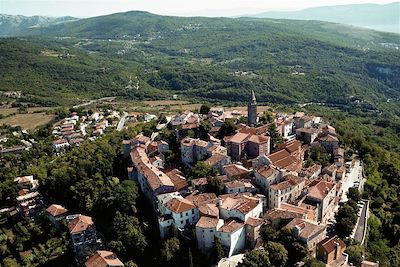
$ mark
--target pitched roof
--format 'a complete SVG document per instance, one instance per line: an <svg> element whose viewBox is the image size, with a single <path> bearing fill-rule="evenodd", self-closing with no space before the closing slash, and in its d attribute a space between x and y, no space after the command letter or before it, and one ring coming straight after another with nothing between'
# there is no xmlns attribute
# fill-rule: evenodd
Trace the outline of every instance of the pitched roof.
<svg viewBox="0 0 400 267"><path fill-rule="evenodd" d="M196 206L198 206L206 202L208 203L214 200L217 200L217 197L215 193L203 193L195 195L194 194L187 196L185 199L192 201Z"/></svg>
<svg viewBox="0 0 400 267"><path fill-rule="evenodd" d="M252 187L252 184L251 184L249 179L246 179L242 180L234 180L226 182L224 184L226 188L236 188L245 187L249 188Z"/></svg>
<svg viewBox="0 0 400 267"><path fill-rule="evenodd" d="M220 232L231 233L235 232L244 226L244 224L234 220L227 220L229 221L225 221L224 225L218 230Z"/></svg>
<svg viewBox="0 0 400 267"><path fill-rule="evenodd" d="M264 219L252 217L249 217L245 222L246 225L249 225L253 227L256 227L264 223Z"/></svg>
<svg viewBox="0 0 400 267"><path fill-rule="evenodd" d="M250 170L247 169L241 165L235 164L229 164L231 165L227 165L223 166L223 168L225 172L228 176L237 176L244 175L250 173Z"/></svg>
<svg viewBox="0 0 400 267"><path fill-rule="evenodd" d="M321 241L318 245L323 247L324 249L328 254L335 250L336 247L339 246L342 248L345 248L346 246L344 242L337 236L331 236L333 237L328 237Z"/></svg>
<svg viewBox="0 0 400 267"><path fill-rule="evenodd" d="M177 169L174 169L166 173L166 174L171 180L174 185L175 190L178 191L188 187L189 185L185 177L184 177L182 172Z"/></svg>
<svg viewBox="0 0 400 267"><path fill-rule="evenodd" d="M320 137L319 138L320 141L329 142L337 142L339 141L337 137L330 134L327 134L327 135Z"/></svg>
<svg viewBox="0 0 400 267"><path fill-rule="evenodd" d="M302 217L302 215L298 213L281 209L277 208L276 208L269 210L264 214L263 218L267 220L272 221L279 219L293 219L298 217Z"/></svg>
<svg viewBox="0 0 400 267"><path fill-rule="evenodd" d="M201 216L199 220L196 225L196 227L203 228L217 228L219 220L218 218L214 218L205 216Z"/></svg>
<svg viewBox="0 0 400 267"><path fill-rule="evenodd" d="M204 161L208 164L212 166L216 165L219 162L228 157L225 155L223 155L219 153L216 153L211 156L211 157Z"/></svg>
<svg viewBox="0 0 400 267"><path fill-rule="evenodd" d="M317 234L321 233L327 227L324 225L319 225L311 221L299 218L295 218L289 223L284 227L292 230L296 227L299 231L299 236L305 239L307 239L311 238Z"/></svg>
<svg viewBox="0 0 400 267"><path fill-rule="evenodd" d="M189 199L173 198L165 204L165 207L175 213L181 213L195 208L195 206L192 201L188 200Z"/></svg>
<svg viewBox="0 0 400 267"><path fill-rule="evenodd" d="M284 181L277 184L274 184L270 186L271 189L276 190L283 190L299 184L306 180L303 179L303 178L289 174L284 177L285 180Z"/></svg>
<svg viewBox="0 0 400 267"><path fill-rule="evenodd" d="M251 135L249 139L247 140L254 143L260 144L268 142L270 138L269 136L255 135Z"/></svg>
<svg viewBox="0 0 400 267"><path fill-rule="evenodd" d="M208 204L201 205L199 208L200 215L201 214L205 216L214 217L218 218L219 216L219 208L218 208L216 203L206 203Z"/></svg>
<svg viewBox="0 0 400 267"><path fill-rule="evenodd" d="M54 217L56 217L63 214L67 213L68 210L62 206L57 204L51 204L46 210L48 213Z"/></svg>
<svg viewBox="0 0 400 267"><path fill-rule="evenodd" d="M164 186L173 187L175 186L169 177L157 168L152 165L146 153L144 148L142 146L138 146L131 150L131 158L136 168L139 172L143 173L148 183L153 191L154 191Z"/></svg>
<svg viewBox="0 0 400 267"><path fill-rule="evenodd" d="M83 215L79 215L68 223L68 228L71 234L79 233L85 231L90 227L94 225L92 218L88 216Z"/></svg>
<svg viewBox="0 0 400 267"><path fill-rule="evenodd" d="M266 178L270 177L277 173L278 173L278 171L270 166L264 166L260 168L257 171L260 175Z"/></svg>
<svg viewBox="0 0 400 267"><path fill-rule="evenodd" d="M323 200L335 186L335 183L326 181L324 180L315 180L317 181L313 181L309 186L307 190L307 196L317 199Z"/></svg>
<svg viewBox="0 0 400 267"><path fill-rule="evenodd" d="M238 133L235 134L235 135L227 137L225 140L226 142L241 143L247 140L250 135L251 134L245 133L238 132Z"/></svg>
<svg viewBox="0 0 400 267"><path fill-rule="evenodd" d="M85 262L85 266L88 267L105 267L110 266L117 267L124 266L124 265L117 257L113 252L107 251L99 250Z"/></svg>
<svg viewBox="0 0 400 267"><path fill-rule="evenodd" d="M220 208L227 210L237 210L243 214L247 214L248 213L259 205L259 199L253 197L245 196L247 195L242 195L238 197L228 197L222 200L222 205L221 203Z"/></svg>

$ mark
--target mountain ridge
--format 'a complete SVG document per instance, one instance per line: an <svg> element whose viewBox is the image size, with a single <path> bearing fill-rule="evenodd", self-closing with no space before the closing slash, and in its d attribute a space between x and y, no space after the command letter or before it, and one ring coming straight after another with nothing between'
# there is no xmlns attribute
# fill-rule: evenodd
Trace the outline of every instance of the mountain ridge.
<svg viewBox="0 0 400 267"><path fill-rule="evenodd" d="M310 8L297 11L269 11L251 15L245 15L249 17L263 18L286 19L311 20L318 20L352 25L357 26L370 28L378 30L388 29L392 29L392 32L400 33L400 1L387 4L355 4L347 5L325 6Z"/></svg>

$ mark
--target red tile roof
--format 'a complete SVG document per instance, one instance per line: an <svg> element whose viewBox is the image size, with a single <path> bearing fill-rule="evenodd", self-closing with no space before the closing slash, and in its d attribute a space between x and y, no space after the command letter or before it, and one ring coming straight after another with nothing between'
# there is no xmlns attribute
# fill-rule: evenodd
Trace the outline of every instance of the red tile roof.
<svg viewBox="0 0 400 267"><path fill-rule="evenodd" d="M92 256L86 261L85 266L88 267L106 267L110 266L115 267L120 267L124 266L124 265L117 257L113 252L107 251L99 250Z"/></svg>
<svg viewBox="0 0 400 267"><path fill-rule="evenodd" d="M67 213L68 210L62 206L57 204L51 204L46 210L48 213L54 217L56 217L63 214Z"/></svg>
<svg viewBox="0 0 400 267"><path fill-rule="evenodd" d="M219 220L220 219L210 217L202 216L199 220L196 225L196 227L207 229L210 228L217 228Z"/></svg>
<svg viewBox="0 0 400 267"><path fill-rule="evenodd" d="M180 213L191 210L195 208L195 206L192 201L188 200L189 199L173 198L165 204L165 207L175 213Z"/></svg>
<svg viewBox="0 0 400 267"><path fill-rule="evenodd" d="M79 233L85 231L94 225L92 218L88 216L83 215L79 215L79 216L72 220L68 223L68 228L71 234Z"/></svg>

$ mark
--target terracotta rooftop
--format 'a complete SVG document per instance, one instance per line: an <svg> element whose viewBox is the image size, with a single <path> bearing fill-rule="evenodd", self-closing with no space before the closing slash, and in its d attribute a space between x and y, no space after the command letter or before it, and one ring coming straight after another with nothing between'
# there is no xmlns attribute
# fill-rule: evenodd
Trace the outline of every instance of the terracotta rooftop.
<svg viewBox="0 0 400 267"><path fill-rule="evenodd" d="M79 215L79 216L69 222L68 225L69 232L72 234L79 233L85 231L90 227L94 225L92 218L88 216L83 215Z"/></svg>
<svg viewBox="0 0 400 267"><path fill-rule="evenodd" d="M188 200L189 199L173 198L165 204L165 207L175 213L180 213L191 210L195 208L195 206L192 201Z"/></svg>
<svg viewBox="0 0 400 267"><path fill-rule="evenodd" d="M220 232L231 233L235 232L244 226L244 224L236 221L234 220L228 220L230 221L225 221L224 225L218 230Z"/></svg>
<svg viewBox="0 0 400 267"><path fill-rule="evenodd" d="M107 251L99 250L85 262L85 266L88 267L106 267L110 266L115 267L121 267L125 265L117 258L117 257L113 252Z"/></svg>
<svg viewBox="0 0 400 267"><path fill-rule="evenodd" d="M257 135L251 135L249 139L247 140L254 143L260 144L268 142L270 138L269 136Z"/></svg>
<svg viewBox="0 0 400 267"><path fill-rule="evenodd" d="M339 246L342 248L345 248L346 246L344 242L337 236L331 236L333 237L328 237L321 241L318 245L322 246L328 254L335 250L336 247Z"/></svg>
<svg viewBox="0 0 400 267"><path fill-rule="evenodd" d="M259 199L253 197L245 196L239 196L241 197L231 198L233 197L228 197L222 200L222 205L221 203L220 208L227 210L237 210L243 214L247 214L248 213L259 205Z"/></svg>
<svg viewBox="0 0 400 267"><path fill-rule="evenodd" d="M251 227L256 227L263 224L264 223L264 219L252 217L250 217L246 220L245 224L248 225L253 226Z"/></svg>
<svg viewBox="0 0 400 267"><path fill-rule="evenodd" d="M284 190L291 187L295 186L303 182L304 180L303 178L289 174L284 177L285 181L281 182L280 183L271 185L270 188L274 190Z"/></svg>
<svg viewBox="0 0 400 267"><path fill-rule="evenodd" d="M174 185L175 190L178 191L188 187L189 185L186 179L181 171L177 169L174 169L166 173L166 174L171 180Z"/></svg>
<svg viewBox="0 0 400 267"><path fill-rule="evenodd" d="M300 230L299 236L303 238L308 240L310 238L324 231L326 227L325 225L318 225L317 223L307 220L299 218L294 218L290 223L285 226L285 228L291 229L291 230L296 227Z"/></svg>
<svg viewBox="0 0 400 267"><path fill-rule="evenodd" d="M264 166L260 168L257 171L260 175L266 178L270 177L278 173L280 171L277 171L277 170L270 166Z"/></svg>
<svg viewBox="0 0 400 267"><path fill-rule="evenodd" d="M229 189L243 187L249 188L252 187L252 184L251 184L249 179L245 179L241 180L235 180L229 181L224 183L226 188L231 188Z"/></svg>
<svg viewBox="0 0 400 267"><path fill-rule="evenodd" d="M317 181L313 181L309 186L307 190L307 196L311 197L316 199L323 200L335 186L335 183L326 181L324 180L315 180Z"/></svg>
<svg viewBox="0 0 400 267"><path fill-rule="evenodd" d="M212 166L216 165L219 162L228 157L226 155L218 154L220 153L216 153L211 156L211 157L204 161L208 164Z"/></svg>
<svg viewBox="0 0 400 267"><path fill-rule="evenodd" d="M200 186L204 185L203 186L208 184L207 178L198 178L196 179L192 179L191 182L192 186Z"/></svg>
<svg viewBox="0 0 400 267"><path fill-rule="evenodd" d="M57 204L51 204L46 210L48 213L54 217L56 217L63 214L67 213L68 210L62 206Z"/></svg>
<svg viewBox="0 0 400 267"><path fill-rule="evenodd" d="M251 134L245 133L238 132L238 133L235 134L235 135L227 137L225 140L226 142L241 143L247 140L250 135Z"/></svg>
<svg viewBox="0 0 400 267"><path fill-rule="evenodd" d="M219 210L216 203L209 203L200 206L199 209L200 214L204 215L205 216L218 218L219 216Z"/></svg>
<svg viewBox="0 0 400 267"><path fill-rule="evenodd" d="M136 146L131 152L131 159L134 164L136 169L144 175L148 183L153 191L155 191L161 187L174 187L174 185L169 177L157 168L152 165L146 153L144 148L141 146Z"/></svg>
<svg viewBox="0 0 400 267"><path fill-rule="evenodd" d="M196 227L203 228L217 228L219 220L220 219L205 216L201 216L199 220L196 225Z"/></svg>
<svg viewBox="0 0 400 267"><path fill-rule="evenodd" d="M263 218L272 222L273 221L279 219L293 219L298 217L298 218L302 217L302 215L296 212L293 212L277 208L273 208L275 209L268 210L264 215Z"/></svg>
<svg viewBox="0 0 400 267"><path fill-rule="evenodd" d="M200 206L202 204L206 202L209 203L212 201L217 201L217 197L216 194L212 193L203 193L195 195L190 195L185 198L186 199L192 201L196 206Z"/></svg>
<svg viewBox="0 0 400 267"><path fill-rule="evenodd" d="M229 164L231 165L227 165L223 166L223 168L228 177L238 176L243 175L250 173L250 170L247 169L241 165L235 164Z"/></svg>
<svg viewBox="0 0 400 267"><path fill-rule="evenodd" d="M329 142L337 142L339 141L337 137L330 134L320 137L319 138L320 141Z"/></svg>

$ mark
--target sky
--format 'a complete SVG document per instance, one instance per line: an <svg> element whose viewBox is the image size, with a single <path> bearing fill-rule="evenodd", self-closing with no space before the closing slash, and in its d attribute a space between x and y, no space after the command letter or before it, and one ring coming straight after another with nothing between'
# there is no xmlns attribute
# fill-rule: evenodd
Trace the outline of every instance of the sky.
<svg viewBox="0 0 400 267"><path fill-rule="evenodd" d="M351 4L370 3L384 4L393 2L396 0L295 0L0 0L0 14L22 15L29 16L35 15L54 16L90 17L133 10L139 10L148 11L156 14L165 15L192 16L233 16L250 14L254 14L266 11L290 11L319 6Z"/></svg>

